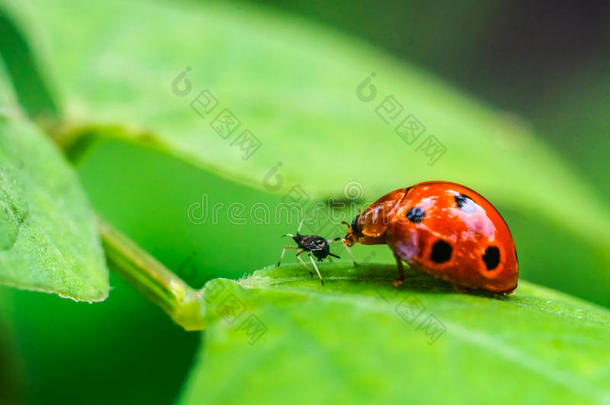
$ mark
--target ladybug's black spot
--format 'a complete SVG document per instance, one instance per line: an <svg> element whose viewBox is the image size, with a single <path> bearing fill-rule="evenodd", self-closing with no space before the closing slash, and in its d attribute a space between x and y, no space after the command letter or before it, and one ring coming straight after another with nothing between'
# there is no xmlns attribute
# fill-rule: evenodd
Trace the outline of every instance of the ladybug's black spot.
<svg viewBox="0 0 610 405"><path fill-rule="evenodd" d="M451 258L452 250L452 246L444 240L439 239L434 243L432 247L432 251L430 255L431 260L437 263L442 263L447 261Z"/></svg>
<svg viewBox="0 0 610 405"><path fill-rule="evenodd" d="M413 207L408 210L408 211L406 215L406 218L410 221L414 223L421 223L423 220L425 216L425 212L422 208L418 207Z"/></svg>
<svg viewBox="0 0 610 405"><path fill-rule="evenodd" d="M463 212L467 213L471 213L476 211L476 209L477 205L473 202L471 198L463 194L458 194L454 196L456 204Z"/></svg>
<svg viewBox="0 0 610 405"><path fill-rule="evenodd" d="M495 269L499 265L500 259L500 252L497 246L489 246L485 251L484 255L482 257L488 271Z"/></svg>

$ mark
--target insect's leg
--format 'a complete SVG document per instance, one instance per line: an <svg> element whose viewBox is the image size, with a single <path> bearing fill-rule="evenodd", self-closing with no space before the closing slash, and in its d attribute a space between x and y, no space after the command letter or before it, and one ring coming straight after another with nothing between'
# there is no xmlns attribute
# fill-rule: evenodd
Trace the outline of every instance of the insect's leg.
<svg viewBox="0 0 610 405"><path fill-rule="evenodd" d="M307 264L300 258L300 253L301 255L304 251L302 250L300 251L296 254L296 257L300 262L302 264L307 268Z"/></svg>
<svg viewBox="0 0 610 405"><path fill-rule="evenodd" d="M296 255L296 257L303 265L307 270L307 265L300 257L301 254L305 252L302 250L300 250ZM310 275L313 279L313 274L310 270L309 273Z"/></svg>
<svg viewBox="0 0 610 405"><path fill-rule="evenodd" d="M396 260L398 273L398 277L393 281L394 286L398 287L399 286L403 284L405 278L405 274L404 267L402 261L402 259L395 253L394 252L394 256Z"/></svg>
<svg viewBox="0 0 610 405"><path fill-rule="evenodd" d="M277 267L279 267L284 256L286 250L297 250L297 248L292 246L287 246L282 249L282 250L280 258L277 264Z"/></svg>
<svg viewBox="0 0 610 405"><path fill-rule="evenodd" d="M313 259L313 258L309 252L308 255L320 279L322 285L324 285L324 282L318 268Z"/></svg>
<svg viewBox="0 0 610 405"><path fill-rule="evenodd" d="M297 235L301 230L305 219L305 215L304 215L300 222L300 223L297 230Z"/></svg>

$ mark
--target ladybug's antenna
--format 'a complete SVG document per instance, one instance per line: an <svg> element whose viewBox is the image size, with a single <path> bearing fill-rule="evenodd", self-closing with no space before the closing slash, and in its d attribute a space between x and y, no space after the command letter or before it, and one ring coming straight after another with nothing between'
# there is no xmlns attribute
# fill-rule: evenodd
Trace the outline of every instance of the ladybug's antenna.
<svg viewBox="0 0 610 405"><path fill-rule="evenodd" d="M344 221L340 223L347 226L347 230L346 235L345 237L341 239L342 242L345 247L348 248L356 243L358 239L354 232L352 225ZM354 261L354 265L356 264L354 260L350 250L346 249L349 255L351 256L353 261Z"/></svg>
<svg viewBox="0 0 610 405"><path fill-rule="evenodd" d="M346 226L347 228L347 232L348 234L352 233L352 228L351 224L350 224L345 221L341 221L341 224Z"/></svg>

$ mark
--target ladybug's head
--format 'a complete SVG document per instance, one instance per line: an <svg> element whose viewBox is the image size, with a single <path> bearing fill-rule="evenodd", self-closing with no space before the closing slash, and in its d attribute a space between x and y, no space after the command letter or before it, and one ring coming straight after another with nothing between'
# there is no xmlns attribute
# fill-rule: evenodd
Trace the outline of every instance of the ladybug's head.
<svg viewBox="0 0 610 405"><path fill-rule="evenodd" d="M344 221L341 223L347 226L347 231L346 236L341 240L346 246L350 247L357 243L359 239L362 235L358 222L360 215L357 215L353 220L351 225Z"/></svg>

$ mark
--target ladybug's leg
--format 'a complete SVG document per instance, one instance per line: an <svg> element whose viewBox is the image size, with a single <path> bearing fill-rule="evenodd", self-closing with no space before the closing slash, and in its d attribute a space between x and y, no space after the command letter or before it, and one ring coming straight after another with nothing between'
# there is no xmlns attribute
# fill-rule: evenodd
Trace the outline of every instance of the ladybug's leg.
<svg viewBox="0 0 610 405"><path fill-rule="evenodd" d="M311 254L311 253L308 252L308 257L309 255L310 260L314 267L320 279L322 285L324 285L324 282L317 266Z"/></svg>
<svg viewBox="0 0 610 405"><path fill-rule="evenodd" d="M286 250L296 250L299 248L291 246L287 246L282 249L282 250L280 258L277 264L277 267L279 267L284 256Z"/></svg>
<svg viewBox="0 0 610 405"><path fill-rule="evenodd" d="M402 260L398 255L394 254L394 256L396 260L398 273L398 277L393 281L393 286L397 287L403 284L405 278L405 274L404 267L402 261Z"/></svg>

